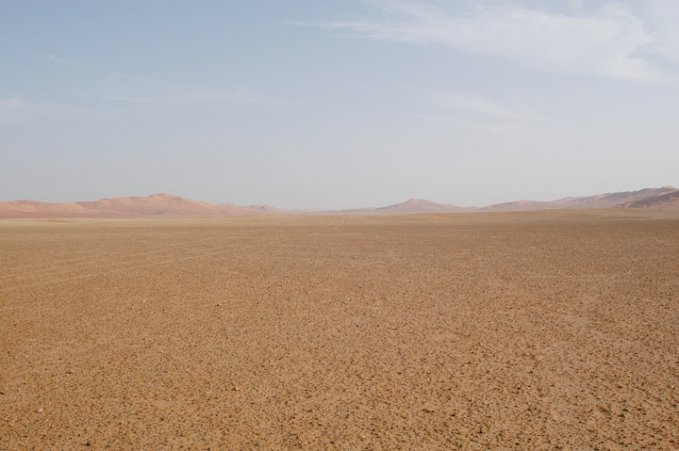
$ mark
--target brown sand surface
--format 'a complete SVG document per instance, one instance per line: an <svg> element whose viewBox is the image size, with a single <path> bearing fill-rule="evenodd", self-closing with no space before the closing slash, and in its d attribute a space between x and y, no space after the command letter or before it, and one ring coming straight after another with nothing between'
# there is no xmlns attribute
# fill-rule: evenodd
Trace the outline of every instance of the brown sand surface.
<svg viewBox="0 0 679 451"><path fill-rule="evenodd" d="M0 221L0 449L158 448L499 448L679 448L679 216L676 211L591 211L368 217L231 217L223 219Z"/></svg>

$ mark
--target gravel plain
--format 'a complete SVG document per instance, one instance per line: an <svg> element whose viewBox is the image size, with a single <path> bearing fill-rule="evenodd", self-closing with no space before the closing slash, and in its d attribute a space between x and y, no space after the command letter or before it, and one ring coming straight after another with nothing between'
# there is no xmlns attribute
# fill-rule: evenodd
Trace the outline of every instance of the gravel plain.
<svg viewBox="0 0 679 451"><path fill-rule="evenodd" d="M675 211L595 211L384 216L271 216L194 219L0 221L0 449L321 448L363 449L386 448L448 449L453 448L679 448L679 214Z"/></svg>

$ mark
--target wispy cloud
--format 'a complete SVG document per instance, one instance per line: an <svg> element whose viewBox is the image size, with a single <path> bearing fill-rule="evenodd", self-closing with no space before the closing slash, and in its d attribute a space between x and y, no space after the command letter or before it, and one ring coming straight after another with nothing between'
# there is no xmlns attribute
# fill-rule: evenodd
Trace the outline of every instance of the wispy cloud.
<svg viewBox="0 0 679 451"><path fill-rule="evenodd" d="M582 2L572 1L569 10L556 12L507 1L492 1L471 3L462 11L453 11L440 2L435 7L433 3L418 3L405 1L375 1L381 11L380 18L352 21L338 21L319 24L322 28L344 31L356 36L380 40L419 44L433 44L473 53L498 57L540 69L593 74L635 81L656 81L664 78L662 71L648 56L649 52L660 51L679 56L679 36L676 31L676 23L661 33L649 32L649 21L660 19L664 10L676 11L679 18L679 7L657 0L647 9L655 14L655 19L622 3L609 3L592 10L586 10Z"/></svg>
<svg viewBox="0 0 679 451"><path fill-rule="evenodd" d="M661 54L666 56L679 63L679 2L675 0L648 0L642 3L643 6L642 13L646 18L653 30L654 38L653 44L648 50L652 53Z"/></svg>
<svg viewBox="0 0 679 451"><path fill-rule="evenodd" d="M48 54L47 57L48 61L56 65L72 68L78 67L82 66L70 61L67 59L54 54Z"/></svg>
<svg viewBox="0 0 679 451"><path fill-rule="evenodd" d="M555 120L541 115L528 105L521 102L506 103L487 96L451 91L416 90L416 98L427 105L430 112L425 115L427 119L449 124L475 132L490 133L525 139L539 139L548 127L557 124Z"/></svg>
<svg viewBox="0 0 679 451"><path fill-rule="evenodd" d="M441 91L419 90L418 97L424 101L432 105L437 106L445 110L469 115L469 114L490 119L508 121L518 121L529 122L546 121L546 118L535 112L526 105L507 105L485 96L449 91Z"/></svg>

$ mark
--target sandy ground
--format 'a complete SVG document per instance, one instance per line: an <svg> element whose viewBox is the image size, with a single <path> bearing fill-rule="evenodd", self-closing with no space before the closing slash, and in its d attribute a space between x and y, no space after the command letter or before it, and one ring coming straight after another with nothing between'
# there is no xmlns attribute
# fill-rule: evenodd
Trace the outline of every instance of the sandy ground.
<svg viewBox="0 0 679 451"><path fill-rule="evenodd" d="M498 448L679 448L679 217L676 213L604 211L371 217L269 217L196 220L0 222L0 449L157 448Z"/></svg>

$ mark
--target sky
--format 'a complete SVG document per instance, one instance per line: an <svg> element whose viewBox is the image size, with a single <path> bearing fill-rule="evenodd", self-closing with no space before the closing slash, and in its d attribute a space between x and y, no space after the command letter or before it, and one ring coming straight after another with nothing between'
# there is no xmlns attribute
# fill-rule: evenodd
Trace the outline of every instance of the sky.
<svg viewBox="0 0 679 451"><path fill-rule="evenodd" d="M679 1L510 0L336 0L180 1L0 0L0 200L74 201L165 192L216 203L266 204L284 208L345 208L388 205L413 197L465 206L482 205L520 199L550 200L565 197L679 184Z"/></svg>

